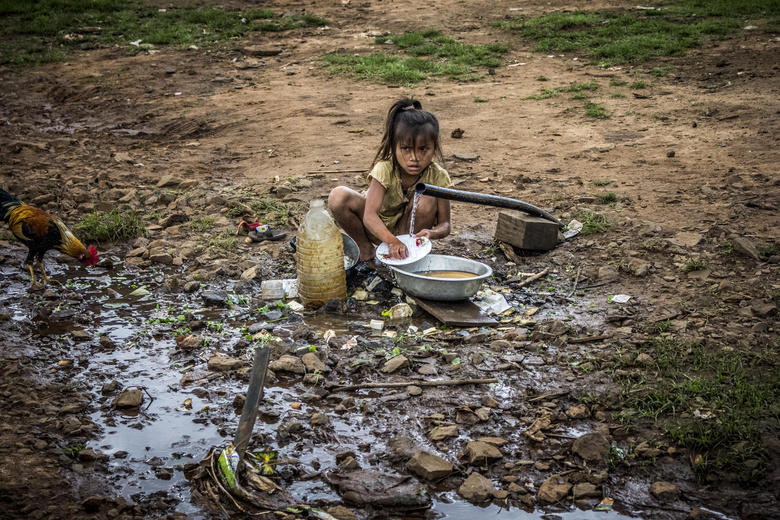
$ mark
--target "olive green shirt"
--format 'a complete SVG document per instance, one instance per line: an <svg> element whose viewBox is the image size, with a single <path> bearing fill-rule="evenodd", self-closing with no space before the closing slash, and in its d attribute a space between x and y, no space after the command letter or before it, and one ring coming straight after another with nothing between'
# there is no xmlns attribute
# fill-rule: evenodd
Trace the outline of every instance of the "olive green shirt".
<svg viewBox="0 0 780 520"><path fill-rule="evenodd" d="M402 189L400 172L394 170L392 161L386 160L377 163L369 174L369 178L375 178L386 190L378 216L389 230L394 231L397 223L404 212L406 205L413 199L415 192L415 186L420 183L447 188L451 187L452 183L447 171L433 161L423 172L419 179L404 193Z"/></svg>

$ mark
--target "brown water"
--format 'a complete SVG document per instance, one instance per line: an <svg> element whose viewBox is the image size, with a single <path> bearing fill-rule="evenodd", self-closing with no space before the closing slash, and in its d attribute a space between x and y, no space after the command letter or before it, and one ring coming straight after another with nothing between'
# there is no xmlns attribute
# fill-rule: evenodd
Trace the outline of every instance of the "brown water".
<svg viewBox="0 0 780 520"><path fill-rule="evenodd" d="M443 270L441 271L434 271L415 273L424 276L434 278L459 279L475 278L480 275L474 273L461 271L451 271Z"/></svg>

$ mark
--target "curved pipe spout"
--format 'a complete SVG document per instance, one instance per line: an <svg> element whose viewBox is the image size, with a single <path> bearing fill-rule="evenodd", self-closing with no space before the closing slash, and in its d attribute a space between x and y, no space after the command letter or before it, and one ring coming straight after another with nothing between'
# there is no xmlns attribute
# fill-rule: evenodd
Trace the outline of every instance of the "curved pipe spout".
<svg viewBox="0 0 780 520"><path fill-rule="evenodd" d="M444 199L518 210L525 212L533 216L539 217L556 223L561 227L562 224L555 216L543 210L532 205L519 200L504 197L457 190L428 185L421 183L416 186L416 192L435 197Z"/></svg>

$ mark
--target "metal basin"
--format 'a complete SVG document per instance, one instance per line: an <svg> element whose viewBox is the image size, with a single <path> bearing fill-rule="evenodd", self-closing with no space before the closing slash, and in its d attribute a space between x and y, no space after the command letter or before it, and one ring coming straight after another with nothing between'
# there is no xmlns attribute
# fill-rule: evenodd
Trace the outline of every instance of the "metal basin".
<svg viewBox="0 0 780 520"><path fill-rule="evenodd" d="M353 239L344 233L342 233L344 256L345 257L344 261L345 269L349 269L358 263L360 252L359 247Z"/></svg>
<svg viewBox="0 0 780 520"><path fill-rule="evenodd" d="M484 280L492 276L492 270L489 266L473 260L452 256L430 254L419 260L409 264L397 266L389 266L394 273L399 287L407 294L421 298L440 301L455 301L471 298L480 288ZM437 278L420 274L432 271L461 271L476 274L476 277L459 279L447 278Z"/></svg>

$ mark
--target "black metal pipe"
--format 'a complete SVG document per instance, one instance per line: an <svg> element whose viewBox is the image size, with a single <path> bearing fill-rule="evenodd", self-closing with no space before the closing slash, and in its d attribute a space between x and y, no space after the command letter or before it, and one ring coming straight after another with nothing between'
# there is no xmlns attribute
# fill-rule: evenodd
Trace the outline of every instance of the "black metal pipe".
<svg viewBox="0 0 780 520"><path fill-rule="evenodd" d="M457 190L419 183L416 187L416 193L423 193L435 197L444 199L518 210L525 212L533 216L539 217L556 223L561 227L562 224L555 216L543 210L532 205L519 200L504 197Z"/></svg>

